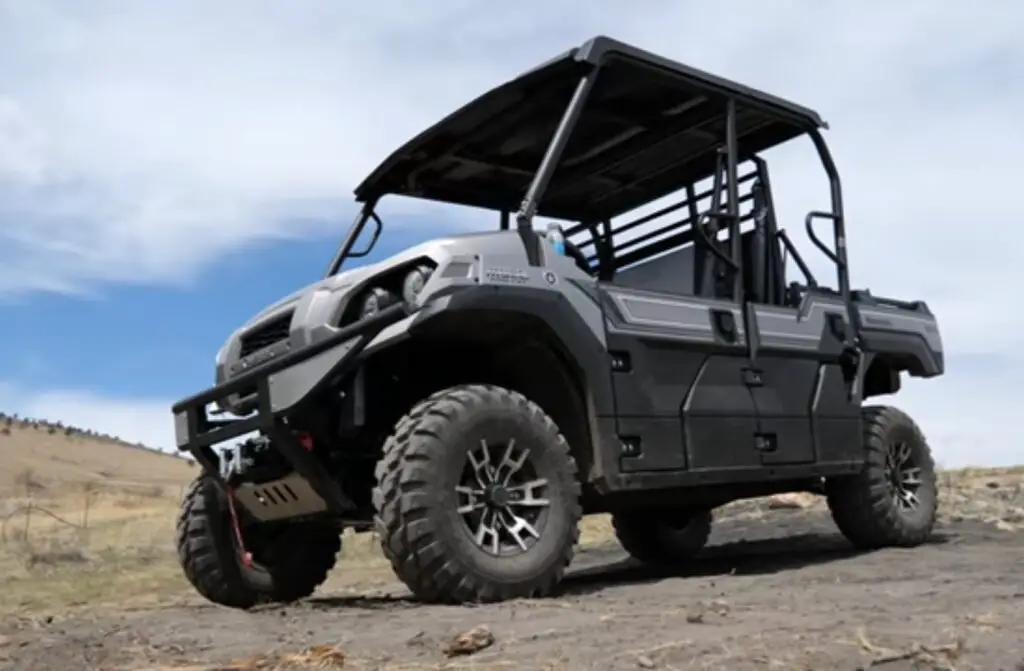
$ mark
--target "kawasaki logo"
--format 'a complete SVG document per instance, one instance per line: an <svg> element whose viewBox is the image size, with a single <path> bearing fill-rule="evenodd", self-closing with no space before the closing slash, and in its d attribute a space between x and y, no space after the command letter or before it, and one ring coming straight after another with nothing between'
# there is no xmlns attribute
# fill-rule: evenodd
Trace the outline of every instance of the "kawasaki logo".
<svg viewBox="0 0 1024 671"><path fill-rule="evenodd" d="M529 281L529 274L524 270L493 267L484 270L484 274L486 279L491 282L517 284L522 284Z"/></svg>

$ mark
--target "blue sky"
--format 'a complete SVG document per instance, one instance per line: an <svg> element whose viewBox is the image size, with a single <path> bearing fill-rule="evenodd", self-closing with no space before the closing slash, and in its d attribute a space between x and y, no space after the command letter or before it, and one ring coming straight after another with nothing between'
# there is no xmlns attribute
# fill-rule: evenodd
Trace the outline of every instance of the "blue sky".
<svg viewBox="0 0 1024 671"><path fill-rule="evenodd" d="M170 402L210 383L214 354L227 334L262 305L318 277L352 216L351 189L367 171L402 141L479 92L596 33L609 34L812 106L833 125L828 137L844 178L854 283L884 295L926 298L939 314L948 350L949 374L938 381L910 385L897 402L918 417L944 464L1017 462L1016 395L1023 382L1018 287L1024 284L1014 156L1024 151L1023 42L1024 6L1009 0L991 0L981 14L964 3L798 0L691 3L651 0L640 6L608 0L501 4L446 0L429 3L238 0L158 2L0 0L0 408L60 419L158 445L170 443ZM783 222L795 232L805 211L827 205L827 188L810 145L797 143L768 155ZM395 200L382 207L388 225L377 255L474 223L476 214ZM819 275L829 270L821 259L808 252Z"/></svg>
<svg viewBox="0 0 1024 671"><path fill-rule="evenodd" d="M41 389L86 389L121 397L183 397L212 382L213 356L231 330L284 293L318 279L330 260L350 219L338 219L338 235L257 245L223 257L191 287L145 287L117 285L89 297L43 294L12 300L1 308L5 323L0 364L8 379L28 382ZM419 228L408 226L397 235L382 238L367 258L347 261L346 268L387 257L405 247L452 228L433 226Z"/></svg>

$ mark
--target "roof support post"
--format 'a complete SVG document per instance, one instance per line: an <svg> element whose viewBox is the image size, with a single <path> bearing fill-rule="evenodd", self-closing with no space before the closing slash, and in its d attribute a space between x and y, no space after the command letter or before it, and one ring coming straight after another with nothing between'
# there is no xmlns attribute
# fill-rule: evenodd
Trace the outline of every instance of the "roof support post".
<svg viewBox="0 0 1024 671"><path fill-rule="evenodd" d="M739 220L738 170L737 163L738 145L736 123L736 103L734 98L730 97L726 103L726 171L727 209L730 243L730 255L736 266L732 276L732 296L734 300L741 300L743 285L743 274L742 253Z"/></svg>
<svg viewBox="0 0 1024 671"><path fill-rule="evenodd" d="M599 67L594 67L581 78L566 108L529 187L526 192L516 215L517 225L521 231L526 228L532 229L532 220L555 171L559 164L566 145L586 103L599 71Z"/></svg>

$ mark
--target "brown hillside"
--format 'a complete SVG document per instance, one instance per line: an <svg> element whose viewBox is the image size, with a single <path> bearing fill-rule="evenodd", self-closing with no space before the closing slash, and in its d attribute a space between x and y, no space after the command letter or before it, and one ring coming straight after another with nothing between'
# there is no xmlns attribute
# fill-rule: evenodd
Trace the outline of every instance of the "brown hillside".
<svg viewBox="0 0 1024 671"><path fill-rule="evenodd" d="M55 493L72 486L93 483L100 486L128 489L162 487L179 488L195 475L194 466L183 458L139 445L133 445L117 438L42 420L26 419L0 414L0 495L15 495Z"/></svg>

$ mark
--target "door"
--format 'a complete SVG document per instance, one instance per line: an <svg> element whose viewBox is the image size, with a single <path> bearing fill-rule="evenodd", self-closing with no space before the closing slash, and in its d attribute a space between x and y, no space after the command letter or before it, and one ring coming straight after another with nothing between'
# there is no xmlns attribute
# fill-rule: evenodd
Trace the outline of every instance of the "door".
<svg viewBox="0 0 1024 671"><path fill-rule="evenodd" d="M838 296L826 290L808 290L802 297L797 307L782 305L748 304L748 322L751 332L751 372L750 387L759 419L758 443L763 464L833 463L842 461L859 446L859 404L851 402L840 361L848 320L845 305Z"/></svg>
<svg viewBox="0 0 1024 671"><path fill-rule="evenodd" d="M754 444L757 424L753 398L743 379L750 362L741 303L634 286L618 281L613 285L602 285L608 344L611 357L617 428L624 450L619 464L623 472L719 469L760 463Z"/></svg>

